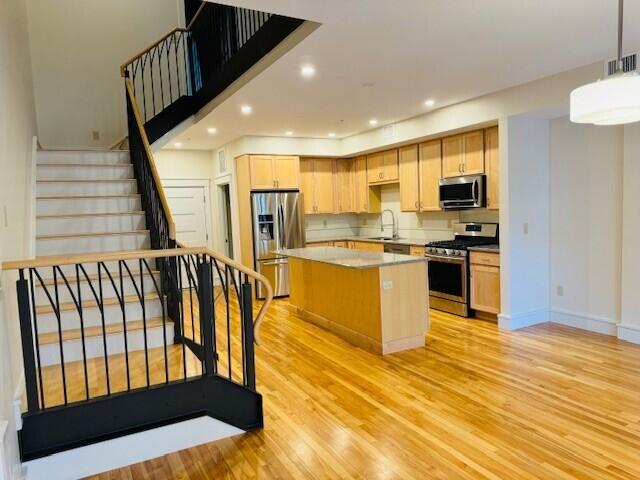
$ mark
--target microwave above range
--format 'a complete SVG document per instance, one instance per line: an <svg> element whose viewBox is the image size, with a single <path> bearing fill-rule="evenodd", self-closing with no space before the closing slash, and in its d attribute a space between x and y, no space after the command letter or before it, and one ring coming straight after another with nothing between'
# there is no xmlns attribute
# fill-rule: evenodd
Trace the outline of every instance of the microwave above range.
<svg viewBox="0 0 640 480"><path fill-rule="evenodd" d="M439 183L439 190L440 208L447 210L457 210L471 208L482 208L486 207L486 175L468 175L441 179Z"/></svg>

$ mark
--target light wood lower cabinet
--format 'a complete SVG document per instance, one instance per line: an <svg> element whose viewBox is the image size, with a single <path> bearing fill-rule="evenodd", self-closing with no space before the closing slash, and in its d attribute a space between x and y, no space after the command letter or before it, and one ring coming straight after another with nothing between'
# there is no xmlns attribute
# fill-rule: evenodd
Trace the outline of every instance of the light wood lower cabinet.
<svg viewBox="0 0 640 480"><path fill-rule="evenodd" d="M470 261L471 308L483 312L498 314L500 311L500 277L499 254L495 253L475 252L471 252Z"/></svg>
<svg viewBox="0 0 640 480"><path fill-rule="evenodd" d="M425 247L412 245L410 247L410 255L424 257L425 255Z"/></svg>
<svg viewBox="0 0 640 480"><path fill-rule="evenodd" d="M335 242L331 241L313 241L315 242L310 242L306 243L306 247L329 247L334 246Z"/></svg>
<svg viewBox="0 0 640 480"><path fill-rule="evenodd" d="M350 248L369 251L384 252L384 245L381 243L365 242L357 241L353 241Z"/></svg>

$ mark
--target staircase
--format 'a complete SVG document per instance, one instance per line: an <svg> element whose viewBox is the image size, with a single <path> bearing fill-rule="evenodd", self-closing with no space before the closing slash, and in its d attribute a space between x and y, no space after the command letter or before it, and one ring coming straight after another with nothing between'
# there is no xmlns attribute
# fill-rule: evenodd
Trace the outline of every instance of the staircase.
<svg viewBox="0 0 640 480"><path fill-rule="evenodd" d="M117 151L43 151L38 152L37 164L36 211L36 251L38 256L63 255L70 256L98 252L129 251L148 249L151 245L150 238L129 152ZM125 328L127 333L126 348L130 351L142 350L145 345L145 334L147 348L162 347L164 338L172 339L174 326L170 318L163 323L161 301L152 291L154 282L160 282L158 270L140 272L138 265L130 265L132 275L138 280L141 274L145 300L143 316L142 305L136 295L137 286L131 278L125 277L121 286L105 285L103 296L104 309L100 310L97 302L85 303L83 313L83 330L73 297L80 288L80 298L91 299L90 282L97 279L97 267L90 267L88 279L67 270L65 279L58 273L54 282L54 271L36 283L35 307L38 318L38 338L40 361L42 367L68 362L103 357L106 348L110 355L125 353ZM118 296L119 292L122 296L122 306ZM72 285L66 289L65 281ZM102 315L105 321L103 332Z"/></svg>

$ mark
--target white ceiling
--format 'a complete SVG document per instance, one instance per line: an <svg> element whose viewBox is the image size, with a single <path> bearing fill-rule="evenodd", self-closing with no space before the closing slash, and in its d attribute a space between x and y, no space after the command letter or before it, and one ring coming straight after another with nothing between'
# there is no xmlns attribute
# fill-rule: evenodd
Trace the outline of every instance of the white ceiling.
<svg viewBox="0 0 640 480"><path fill-rule="evenodd" d="M425 113L424 100L434 98L437 108L615 56L616 50L617 0L229 0L221 2L321 22L321 26L264 72L238 91L201 121L178 136L185 149L213 149L244 135L284 136L284 131L291 130L295 136L326 138L330 131L340 138L370 129L369 119L379 119L379 126ZM625 7L625 53L640 51L640 0L627 0ZM302 64L314 64L317 73L310 79L303 79L299 73ZM247 117L240 113L240 105L247 103L253 107L253 113ZM217 127L216 135L207 134L207 127Z"/></svg>

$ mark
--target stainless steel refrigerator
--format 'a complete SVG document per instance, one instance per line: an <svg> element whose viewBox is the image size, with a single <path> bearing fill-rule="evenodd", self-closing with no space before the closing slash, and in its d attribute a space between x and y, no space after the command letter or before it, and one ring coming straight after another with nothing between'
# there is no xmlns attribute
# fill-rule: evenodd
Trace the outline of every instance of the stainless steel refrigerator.
<svg viewBox="0 0 640 480"><path fill-rule="evenodd" d="M274 296L279 297L289 295L289 276L288 259L272 253L277 249L296 248L305 247L304 217L302 202L302 197L298 191L273 191L269 192L251 192L255 269L270 281L274 291ZM257 298L264 298L261 285L257 283Z"/></svg>

